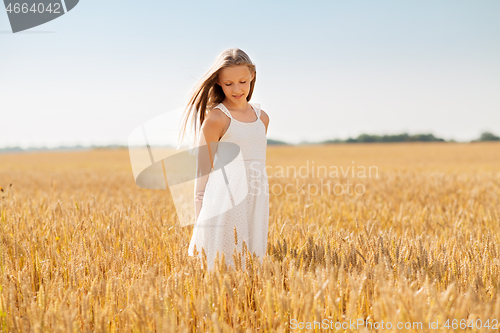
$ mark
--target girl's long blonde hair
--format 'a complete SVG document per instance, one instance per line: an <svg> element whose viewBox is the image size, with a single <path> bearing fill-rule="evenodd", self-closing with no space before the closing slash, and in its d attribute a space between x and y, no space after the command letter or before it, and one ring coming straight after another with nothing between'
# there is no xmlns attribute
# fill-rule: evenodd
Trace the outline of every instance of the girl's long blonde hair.
<svg viewBox="0 0 500 333"><path fill-rule="evenodd" d="M179 135L179 146L185 137L188 120L192 119L190 122L193 127L194 137L194 146L197 141L198 130L202 125L209 111L224 100L225 96L221 86L217 84L219 72L223 68L241 65L247 65L251 73L255 74L254 78L250 83L250 89L246 99L250 102L256 80L256 71L255 66L245 52L238 48L232 48L222 51L215 60L212 66L203 76L198 82L193 91L190 95L183 114L181 128Z"/></svg>

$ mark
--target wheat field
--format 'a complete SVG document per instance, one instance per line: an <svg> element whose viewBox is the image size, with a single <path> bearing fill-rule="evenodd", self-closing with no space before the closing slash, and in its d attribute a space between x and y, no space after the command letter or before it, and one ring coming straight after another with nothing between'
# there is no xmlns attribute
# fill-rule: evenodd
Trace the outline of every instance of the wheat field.
<svg viewBox="0 0 500 333"><path fill-rule="evenodd" d="M229 267L221 259L212 271L204 271L198 258L188 257L187 252L193 226L179 227L169 191L141 189L135 184L127 150L100 150L73 152L49 152L0 155L0 252L0 332L295 332L393 332L497 331L500 326L500 143L480 143L413 143L316 145L296 147L268 146L267 160L270 189L270 217L267 255L261 263L246 252L235 254L237 268ZM284 171L308 164L309 168L299 176ZM330 173L319 176L315 169L323 165ZM353 185L349 193L340 191L348 182ZM242 261L248 269L241 270Z"/></svg>

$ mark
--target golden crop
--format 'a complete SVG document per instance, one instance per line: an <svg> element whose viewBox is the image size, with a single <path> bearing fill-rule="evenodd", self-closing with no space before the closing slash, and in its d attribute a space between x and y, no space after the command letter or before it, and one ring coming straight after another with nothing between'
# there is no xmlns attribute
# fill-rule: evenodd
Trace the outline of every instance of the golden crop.
<svg viewBox="0 0 500 333"><path fill-rule="evenodd" d="M392 323L393 328L378 331L427 332L429 322L439 321L439 328L432 332L452 331L452 321L469 323L489 320L490 329L466 328L471 331L492 331L493 320L500 321L500 143L396 143L392 144L349 144L290 147L268 146L267 160L270 189L270 217L268 253L262 264L244 252L236 269L219 262L213 271L203 271L199 260L186 255L193 227L178 227L173 202L168 191L142 189L135 185L127 150L101 150L78 152L53 152L0 155L0 332L292 332L291 323L336 322L363 321ZM336 194L331 191L316 192L327 184L338 190L348 182L364 190L361 195ZM421 322L423 327L398 330L393 326L400 322ZM308 162L310 168L300 176L284 172L288 168L298 170ZM316 166L324 166L330 172L318 177ZM349 326L330 331L353 331ZM370 332L364 325L354 331ZM243 260L248 270L239 269ZM448 319L450 328L443 327Z"/></svg>

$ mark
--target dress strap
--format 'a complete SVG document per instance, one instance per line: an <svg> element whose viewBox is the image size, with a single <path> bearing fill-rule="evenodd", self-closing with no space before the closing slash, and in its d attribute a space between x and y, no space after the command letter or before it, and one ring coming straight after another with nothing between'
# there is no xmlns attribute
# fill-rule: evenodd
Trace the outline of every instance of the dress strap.
<svg viewBox="0 0 500 333"><path fill-rule="evenodd" d="M225 113L231 120L233 119L229 111L225 106L223 103L219 103L216 107L213 108L217 108L221 109L221 111Z"/></svg>
<svg viewBox="0 0 500 333"><path fill-rule="evenodd" d="M261 114L261 108L259 103L249 103L253 108L257 116L257 119L259 119Z"/></svg>

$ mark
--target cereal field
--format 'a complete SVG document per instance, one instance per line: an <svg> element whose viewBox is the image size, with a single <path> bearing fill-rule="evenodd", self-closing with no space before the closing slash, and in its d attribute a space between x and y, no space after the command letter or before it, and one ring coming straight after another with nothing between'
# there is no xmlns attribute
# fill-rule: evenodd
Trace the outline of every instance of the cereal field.
<svg viewBox="0 0 500 333"><path fill-rule="evenodd" d="M267 257L262 264L244 252L240 258L250 268L246 271L225 266L221 260L211 272L202 271L200 260L187 256L187 250L193 227L179 227L169 191L141 189L135 184L127 150L0 154L0 332L255 332L332 331L343 332L394 331L417 332L472 331L495 332L500 326L500 143L418 143L321 145L296 147L268 146L267 161L270 186L270 219Z"/></svg>

